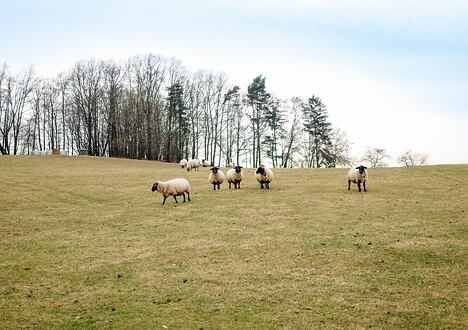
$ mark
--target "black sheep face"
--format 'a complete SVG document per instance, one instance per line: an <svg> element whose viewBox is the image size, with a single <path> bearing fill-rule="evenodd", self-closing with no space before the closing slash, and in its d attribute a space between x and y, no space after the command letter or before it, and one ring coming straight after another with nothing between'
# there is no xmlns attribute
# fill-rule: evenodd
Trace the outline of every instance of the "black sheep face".
<svg viewBox="0 0 468 330"><path fill-rule="evenodd" d="M355 168L358 169L360 174L363 174L365 169L367 169L367 167L361 165Z"/></svg>
<svg viewBox="0 0 468 330"><path fill-rule="evenodd" d="M217 173L219 168L215 166L216 167L213 167L209 170L212 170L215 175Z"/></svg>
<svg viewBox="0 0 468 330"><path fill-rule="evenodd" d="M262 166L261 166L256 170L256 174L259 174L264 175L265 171L265 168Z"/></svg>
<svg viewBox="0 0 468 330"><path fill-rule="evenodd" d="M242 166L235 166L235 172L240 173L242 168Z"/></svg>
<svg viewBox="0 0 468 330"><path fill-rule="evenodd" d="M152 192L156 191L158 186L158 183L157 182L153 184L152 188Z"/></svg>

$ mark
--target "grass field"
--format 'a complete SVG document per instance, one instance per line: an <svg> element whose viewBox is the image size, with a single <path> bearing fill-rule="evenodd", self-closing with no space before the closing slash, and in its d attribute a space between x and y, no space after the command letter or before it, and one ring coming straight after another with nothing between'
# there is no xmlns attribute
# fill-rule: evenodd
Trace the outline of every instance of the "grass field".
<svg viewBox="0 0 468 330"><path fill-rule="evenodd" d="M270 190L260 190L254 179L254 169L247 169L241 190L229 190L226 183L217 192L207 183L208 169L187 173L176 165L157 162L86 157L52 157L0 156L0 329L29 328L185 328L190 329L303 328L467 328L468 256L468 165L457 165L369 169L368 193L358 193L356 184L347 190L346 169L277 169ZM185 176L193 185L192 202L176 204L170 197L162 207L162 195L150 192L153 181Z"/></svg>

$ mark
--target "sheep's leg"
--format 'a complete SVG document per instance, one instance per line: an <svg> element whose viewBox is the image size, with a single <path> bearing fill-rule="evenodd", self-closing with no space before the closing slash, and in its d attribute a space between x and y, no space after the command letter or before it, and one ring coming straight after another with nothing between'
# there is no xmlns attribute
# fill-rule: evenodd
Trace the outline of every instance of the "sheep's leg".
<svg viewBox="0 0 468 330"><path fill-rule="evenodd" d="M216 183L213 183L214 190L216 190Z"/></svg>
<svg viewBox="0 0 468 330"><path fill-rule="evenodd" d="M231 182L229 182L229 189L231 189ZM234 182L234 187L236 187L235 183Z"/></svg>
<svg viewBox="0 0 468 330"><path fill-rule="evenodd" d="M261 188L261 189L265 188L263 186L263 182L260 182Z"/></svg>
<svg viewBox="0 0 468 330"><path fill-rule="evenodd" d="M216 184L218 185L218 190L220 190L220 183Z"/></svg>
<svg viewBox="0 0 468 330"><path fill-rule="evenodd" d="M167 196L164 196L163 202L162 205L164 205L166 200Z"/></svg>
<svg viewBox="0 0 468 330"><path fill-rule="evenodd" d="M361 181L359 181L357 182L359 191L360 193L362 189L361 188Z"/></svg>
<svg viewBox="0 0 468 330"><path fill-rule="evenodd" d="M365 193L367 191L366 188L365 182L363 182L363 186Z"/></svg>
<svg viewBox="0 0 468 330"><path fill-rule="evenodd" d="M174 198L176 203L178 203L178 202L175 195L173 196Z"/></svg>
<svg viewBox="0 0 468 330"><path fill-rule="evenodd" d="M269 189L270 189L269 186L269 182L266 183L266 188Z"/></svg>
<svg viewBox="0 0 468 330"><path fill-rule="evenodd" d="M348 180L348 190L350 190L351 180Z"/></svg>
<svg viewBox="0 0 468 330"><path fill-rule="evenodd" d="M183 194L183 201L185 204L186 199L185 201L185 194Z"/></svg>
<svg viewBox="0 0 468 330"><path fill-rule="evenodd" d="M188 193L187 194L189 203L190 201L190 194Z"/></svg>
<svg viewBox="0 0 468 330"><path fill-rule="evenodd" d="M237 183L238 189L240 189L240 182Z"/></svg>

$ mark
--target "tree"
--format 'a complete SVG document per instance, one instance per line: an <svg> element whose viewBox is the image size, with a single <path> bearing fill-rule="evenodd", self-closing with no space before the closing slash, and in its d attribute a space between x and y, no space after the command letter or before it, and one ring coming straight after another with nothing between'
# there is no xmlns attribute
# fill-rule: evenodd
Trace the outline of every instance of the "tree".
<svg viewBox="0 0 468 330"><path fill-rule="evenodd" d="M166 161L179 161L188 153L183 149L187 145L189 129L189 122L187 116L183 98L183 88L179 83L175 83L168 88L167 109L167 138Z"/></svg>
<svg viewBox="0 0 468 330"><path fill-rule="evenodd" d="M253 167L258 167L261 163L261 139L265 131L266 125L265 115L268 109L268 105L270 97L270 94L266 92L265 79L267 78L260 76L256 77L248 87L247 99L252 111L250 117L252 128L253 137L252 140L252 149Z"/></svg>
<svg viewBox="0 0 468 330"><path fill-rule="evenodd" d="M428 156L427 154L422 154L413 152L413 151L409 149L401 155L397 160L402 166L417 166L427 164Z"/></svg>
<svg viewBox="0 0 468 330"><path fill-rule="evenodd" d="M331 143L331 123L328 122L328 116L326 107L320 98L313 95L303 107L304 123L305 130L308 135L309 163L309 167L322 167L322 164L326 166L329 161L329 153L328 149Z"/></svg>
<svg viewBox="0 0 468 330"><path fill-rule="evenodd" d="M267 147L266 154L272 161L273 168L278 166L278 162L282 156L278 154L278 143L280 139L285 137L285 131L283 127L285 121L283 113L281 109L280 100L276 98L271 98L269 105L266 109L265 114L265 120L267 125L269 129L269 134L266 135L264 139L264 143Z"/></svg>
<svg viewBox="0 0 468 330"><path fill-rule="evenodd" d="M348 141L346 133L337 127L336 129L332 129L330 137L331 142L330 146L328 150L330 153L330 158L329 167L346 166L352 166L352 161L349 155L351 143Z"/></svg>
<svg viewBox="0 0 468 330"><path fill-rule="evenodd" d="M282 152L281 167L285 168L292 165L293 158L293 154L298 148L297 144L301 135L301 110L302 102L299 97L294 97L288 102L286 102L286 111L291 117L288 123L288 127L285 131L282 141Z"/></svg>
<svg viewBox="0 0 468 330"><path fill-rule="evenodd" d="M389 159L390 157L387 153L386 149L382 148L372 148L368 147L364 154L362 158L363 161L368 161L373 168L378 167L384 167L388 165L384 161L385 159Z"/></svg>

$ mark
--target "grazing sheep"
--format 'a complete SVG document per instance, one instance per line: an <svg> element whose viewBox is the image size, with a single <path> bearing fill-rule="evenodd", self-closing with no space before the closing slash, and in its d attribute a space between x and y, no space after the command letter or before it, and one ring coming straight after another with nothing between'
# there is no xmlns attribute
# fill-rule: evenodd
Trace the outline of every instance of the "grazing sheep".
<svg viewBox="0 0 468 330"><path fill-rule="evenodd" d="M223 172L216 166L215 166L210 169L211 171L208 177L209 182L213 185L215 191L217 185L219 191L220 187L220 183L221 184L224 182L225 178L225 176Z"/></svg>
<svg viewBox="0 0 468 330"><path fill-rule="evenodd" d="M186 159L182 159L180 162L180 164L182 168L182 169L186 167L188 162Z"/></svg>
<svg viewBox="0 0 468 330"><path fill-rule="evenodd" d="M165 197L162 204L163 206L168 196L173 196L177 204L178 202L176 196L183 195L185 203L185 194L186 192L188 197L188 201L190 201L190 195L191 187L189 183L186 179L182 178L178 178L167 181L158 181L152 185L152 190L153 192L157 190L159 192Z"/></svg>
<svg viewBox="0 0 468 330"><path fill-rule="evenodd" d="M203 167L209 167L210 166L210 162L208 160L204 160L204 158L201 163Z"/></svg>
<svg viewBox="0 0 468 330"><path fill-rule="evenodd" d="M350 169L347 175L348 183L348 190L350 190L350 188L351 182L356 183L357 183L359 191L360 193L361 191L361 182L363 185L364 191L368 191L366 190L367 170L366 172L367 167L361 165L357 167Z"/></svg>
<svg viewBox="0 0 468 330"><path fill-rule="evenodd" d="M265 188L269 189L269 183L273 180L274 176L274 174L272 170L268 168L267 168L263 165L262 165L256 169L256 178L257 180L260 184L261 189L263 189L265 184Z"/></svg>
<svg viewBox="0 0 468 330"><path fill-rule="evenodd" d="M242 180L243 179L242 166L236 166L233 168L228 170L226 175L228 183L229 183L229 189L231 189L231 183L234 183L234 188L236 189L240 189L240 183Z"/></svg>
<svg viewBox="0 0 468 330"><path fill-rule="evenodd" d="M200 164L200 160L198 159L193 159L189 160L186 167L187 169L187 171L192 171L190 170L195 169L197 171Z"/></svg>

